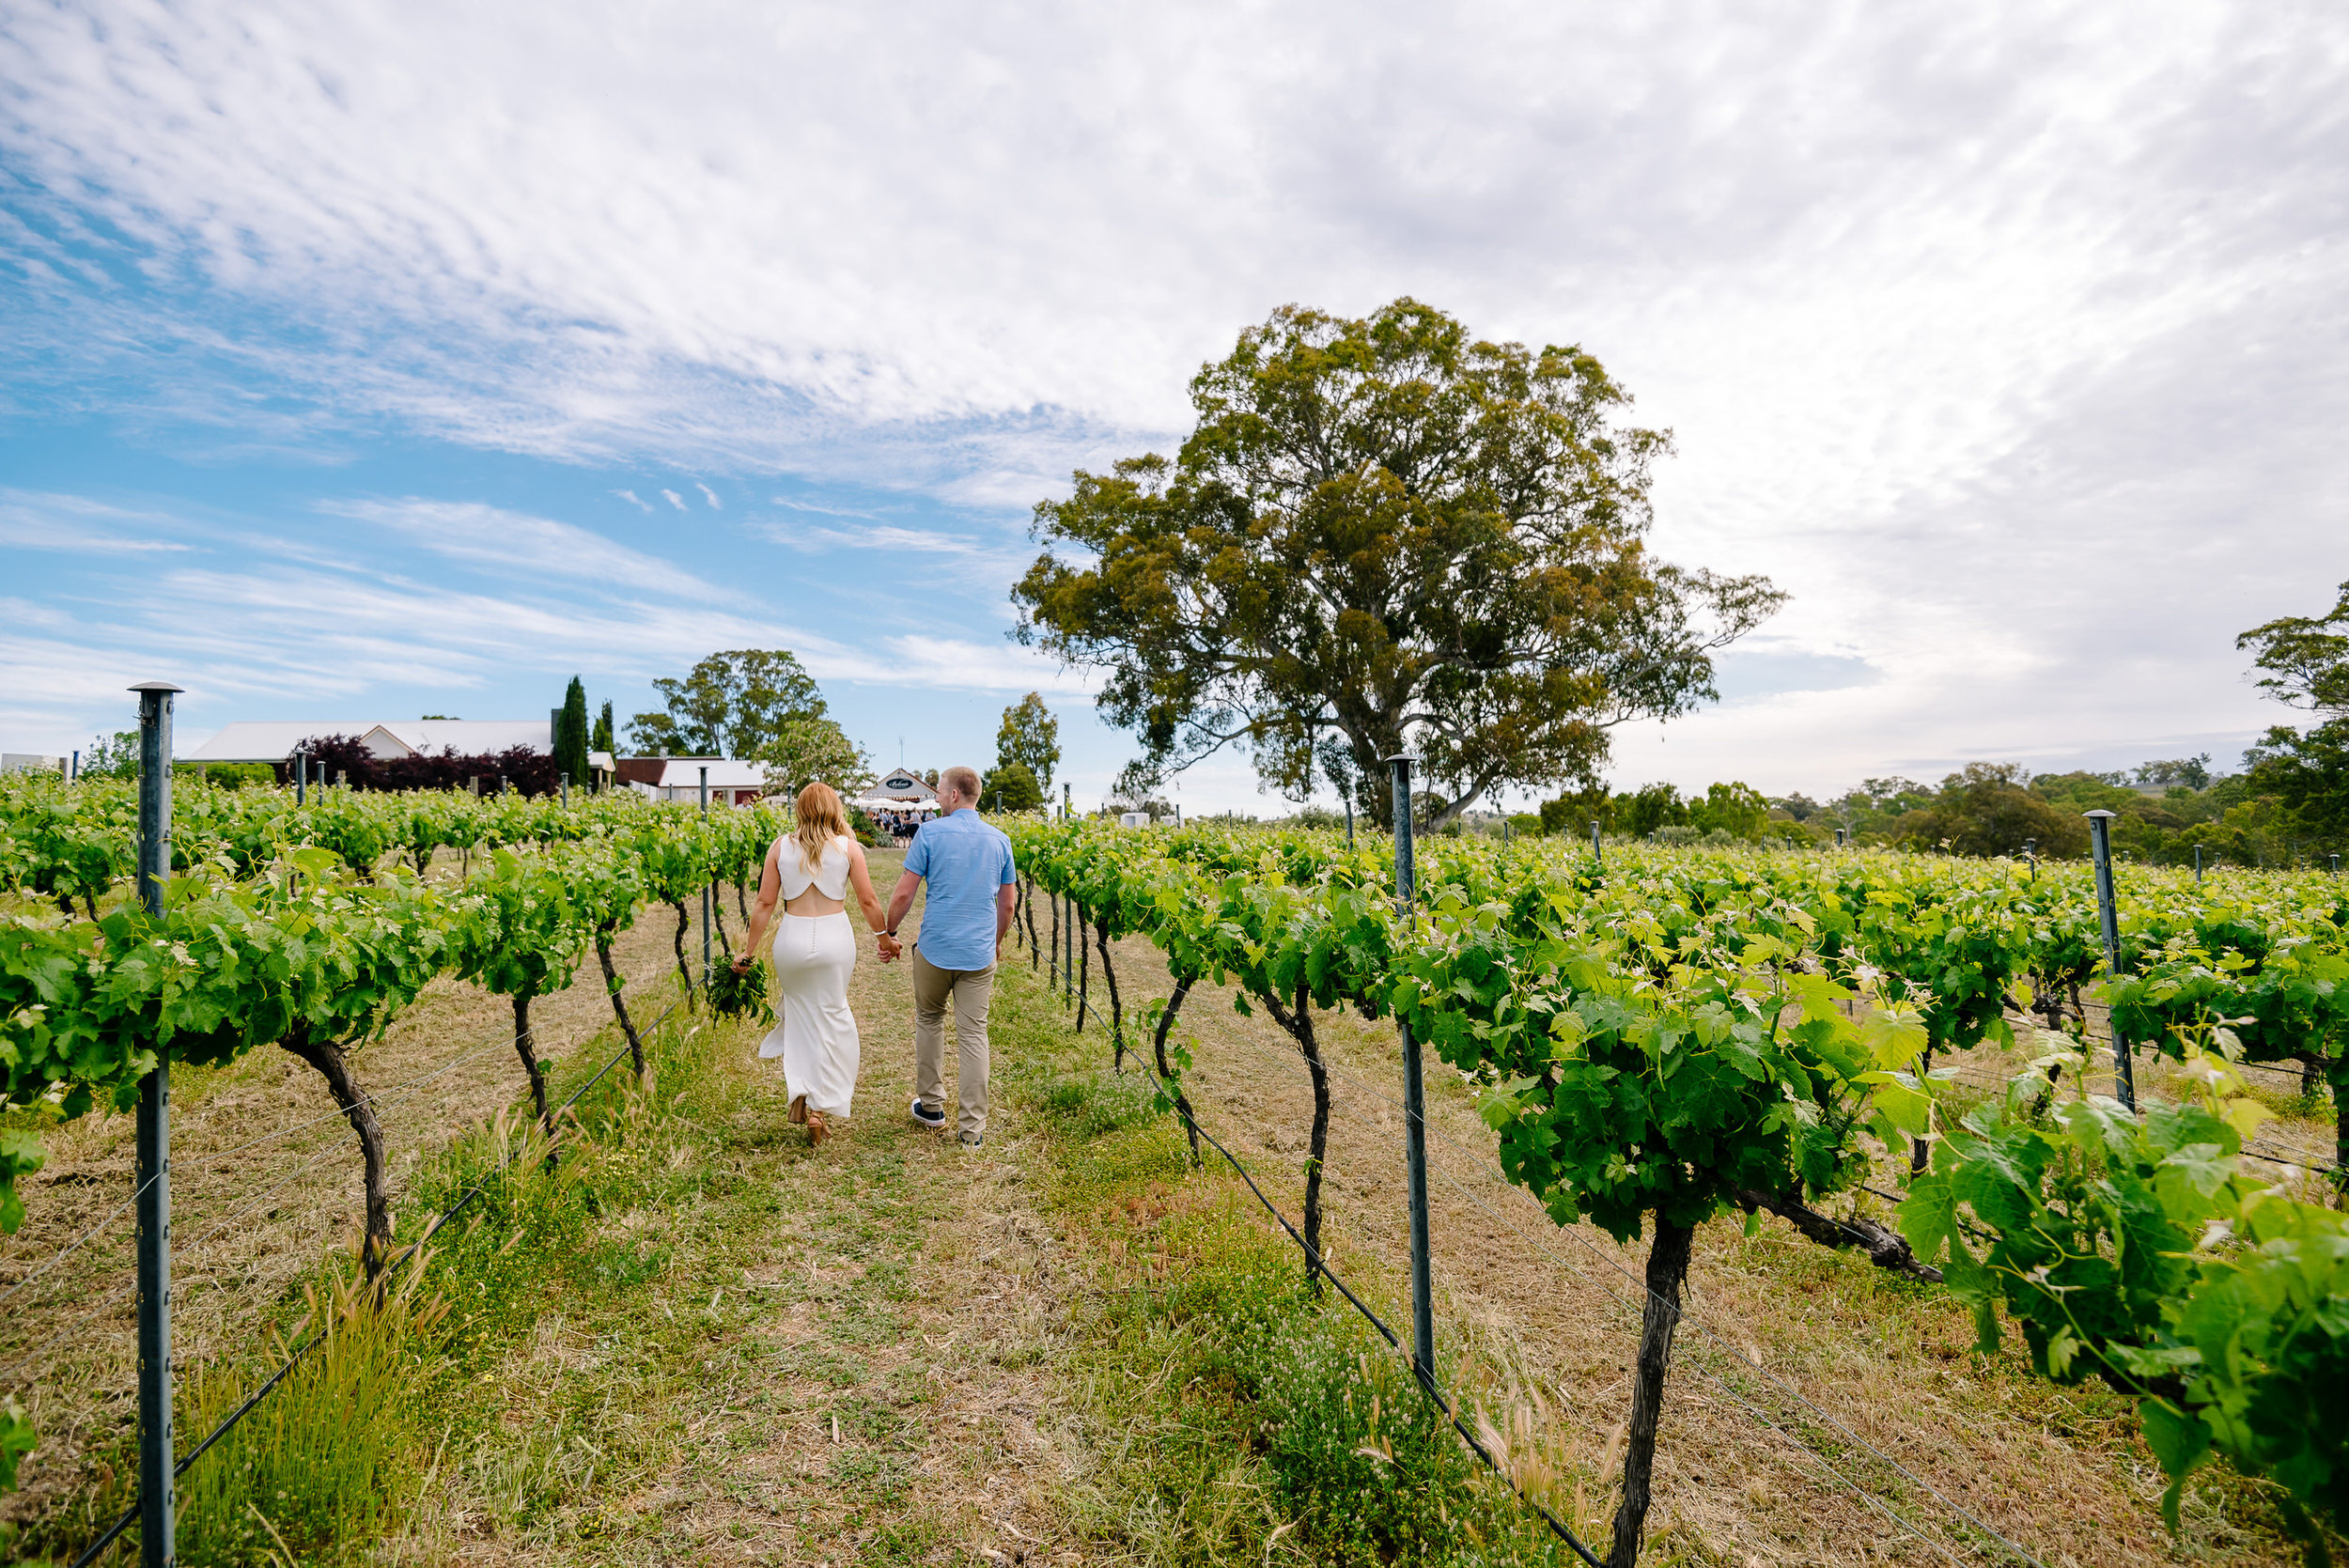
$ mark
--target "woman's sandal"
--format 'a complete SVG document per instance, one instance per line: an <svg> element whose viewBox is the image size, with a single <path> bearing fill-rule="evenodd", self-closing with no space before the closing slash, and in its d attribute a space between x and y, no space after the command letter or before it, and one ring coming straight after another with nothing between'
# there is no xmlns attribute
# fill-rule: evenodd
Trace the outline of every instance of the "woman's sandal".
<svg viewBox="0 0 2349 1568"><path fill-rule="evenodd" d="M787 1119L793 1126L807 1123L808 1117L804 1094L794 1096L790 1102L787 1113Z"/></svg>
<svg viewBox="0 0 2349 1568"><path fill-rule="evenodd" d="M808 1128L809 1143L811 1147L820 1145L828 1136L828 1127L822 1112L806 1112L805 1120Z"/></svg>

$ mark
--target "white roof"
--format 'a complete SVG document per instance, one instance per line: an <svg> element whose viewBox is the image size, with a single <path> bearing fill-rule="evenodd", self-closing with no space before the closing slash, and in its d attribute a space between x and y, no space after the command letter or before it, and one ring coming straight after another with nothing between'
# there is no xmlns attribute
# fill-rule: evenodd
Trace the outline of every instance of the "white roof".
<svg viewBox="0 0 2349 1568"><path fill-rule="evenodd" d="M197 747L178 756L178 760L193 762L281 762L306 741L331 735L361 736L373 754L384 757L440 753L446 748L465 755L498 753L521 745L542 753L552 752L551 726L546 720L464 721L460 720L292 722L264 721L232 722Z"/></svg>
<svg viewBox="0 0 2349 1568"><path fill-rule="evenodd" d="M899 800L915 800L935 799L937 791L917 773L905 769L897 769L888 774L867 791L870 797Z"/></svg>
<svg viewBox="0 0 2349 1568"><path fill-rule="evenodd" d="M671 760L666 762L655 788L697 790L701 782L700 768L708 768L708 784L713 789L764 788L767 775L764 763L738 760Z"/></svg>

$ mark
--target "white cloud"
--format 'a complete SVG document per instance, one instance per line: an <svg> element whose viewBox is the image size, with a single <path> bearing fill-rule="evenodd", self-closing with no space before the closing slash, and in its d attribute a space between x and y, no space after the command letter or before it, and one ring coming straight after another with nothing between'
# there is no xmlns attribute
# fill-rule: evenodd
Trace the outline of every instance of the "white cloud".
<svg viewBox="0 0 2349 1568"><path fill-rule="evenodd" d="M739 598L664 562L573 525L477 503L445 502L412 497L395 501L348 500L321 503L319 511L378 526L446 558L492 568L586 580L674 597L730 601Z"/></svg>
<svg viewBox="0 0 2349 1568"><path fill-rule="evenodd" d="M1187 377L1283 300L1356 311L1407 291L1456 309L1478 331L1589 347L1679 439L1658 476L1659 548L1673 558L1773 573L1797 598L1772 629L1781 651L1859 659L1882 676L1865 689L1760 698L1623 742L1621 773L1827 786L1904 756L1924 768L1991 745L2086 755L2248 731L2269 716L2237 677L2231 633L2277 613L2316 611L2349 567L2337 499L2349 486L2348 255L2339 223L2349 191L2349 12L2310 4L1766 8L1359 7L759 8L693 0L653 18L549 8L253 3L228 13L127 0L97 18L71 5L16 13L0 35L0 146L39 223L0 214L24 308L0 326L1 407L117 407L116 380L145 417L216 427L250 446L302 452L385 423L494 448L703 472L847 477L1010 511L1065 486L1066 470L1179 438ZM908 529L899 555L994 561L983 540ZM92 522L92 537L159 537Z"/></svg>
<svg viewBox="0 0 2349 1568"><path fill-rule="evenodd" d="M696 488L701 490L710 509L723 509L720 498L708 485L695 481Z"/></svg>
<svg viewBox="0 0 2349 1568"><path fill-rule="evenodd" d="M163 514L126 509L75 495L0 489L0 547L99 555L146 555L181 552L196 548L182 540L154 537L154 533L180 530L179 520Z"/></svg>
<svg viewBox="0 0 2349 1568"><path fill-rule="evenodd" d="M621 489L611 492L615 496L628 502L648 515L652 513L653 508L640 499L632 489Z"/></svg>
<svg viewBox="0 0 2349 1568"><path fill-rule="evenodd" d="M882 637L885 658L866 667L880 684L1007 692L1036 691L1073 696L1088 696L1097 684L1081 672L1066 670L1049 657L1008 642L980 643L949 637L915 634Z"/></svg>

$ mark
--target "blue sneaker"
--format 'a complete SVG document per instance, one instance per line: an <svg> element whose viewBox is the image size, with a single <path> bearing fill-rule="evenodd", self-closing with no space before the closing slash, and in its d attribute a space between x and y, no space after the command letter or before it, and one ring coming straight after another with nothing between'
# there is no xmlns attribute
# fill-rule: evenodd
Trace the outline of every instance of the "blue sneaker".
<svg viewBox="0 0 2349 1568"><path fill-rule="evenodd" d="M971 1133L963 1133L959 1135L959 1146L967 1151L983 1146L984 1139L982 1134Z"/></svg>
<svg viewBox="0 0 2349 1568"><path fill-rule="evenodd" d="M917 1096L910 1102L910 1114L911 1121L930 1130L942 1130L946 1125L946 1118L942 1109L935 1110L926 1108Z"/></svg>

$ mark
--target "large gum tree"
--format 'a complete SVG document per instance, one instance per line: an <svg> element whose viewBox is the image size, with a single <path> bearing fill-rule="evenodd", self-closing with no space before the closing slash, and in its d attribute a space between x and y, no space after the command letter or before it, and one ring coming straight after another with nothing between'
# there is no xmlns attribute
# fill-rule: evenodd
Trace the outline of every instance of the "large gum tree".
<svg viewBox="0 0 2349 1568"><path fill-rule="evenodd" d="M1384 823L1383 758L1409 748L1444 799L1436 827L1499 788L1595 781L1612 726L1636 718L1677 716L1714 697L1712 654L1774 611L1783 598L1763 577L1726 577L1656 562L1647 552L1650 462L1669 449L1669 434L1623 424L1630 397L1580 349L1481 342L1444 311L1404 298L1360 320L1283 306L1190 384L1198 423L1173 460L1155 454L1118 461L1106 475L1078 471L1068 498L1037 505L1033 534L1045 548L1013 592L1020 639L1105 675L1101 707L1143 744L1121 786L1135 791L1228 746L1249 749L1267 785L1299 800L1327 777Z"/></svg>

